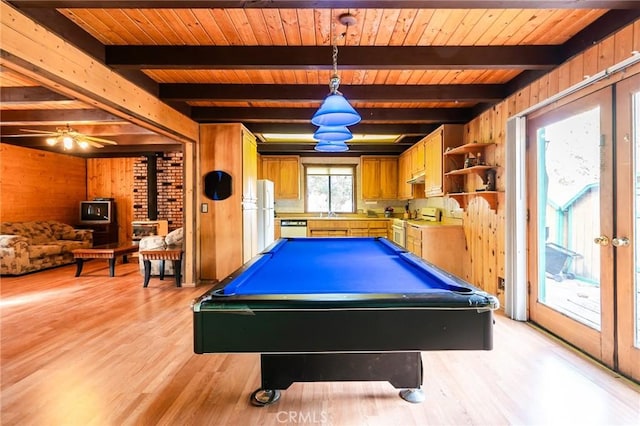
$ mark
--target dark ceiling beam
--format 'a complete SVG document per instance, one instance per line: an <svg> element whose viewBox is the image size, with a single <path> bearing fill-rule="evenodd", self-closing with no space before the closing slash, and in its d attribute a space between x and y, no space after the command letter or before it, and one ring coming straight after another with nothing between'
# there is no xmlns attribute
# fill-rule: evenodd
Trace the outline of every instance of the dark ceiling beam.
<svg viewBox="0 0 640 426"><path fill-rule="evenodd" d="M559 59L564 62L573 56L585 50L639 18L640 18L640 9L636 9L630 10L611 10L586 27L566 42L560 48ZM529 85L546 74L546 71L538 70L527 70L519 74L505 85L505 98Z"/></svg>
<svg viewBox="0 0 640 426"><path fill-rule="evenodd" d="M218 107L192 107L192 119L198 122L258 122L263 121L302 122L309 121L317 109L309 108L246 108L238 107L234 108ZM466 108L362 108L358 110L363 122L386 121L400 123L406 122L429 123L439 122L452 123L467 123L471 116L471 110Z"/></svg>
<svg viewBox="0 0 640 426"><path fill-rule="evenodd" d="M282 69L328 70L332 69L331 46L128 46L105 46L106 64L115 69ZM558 65L559 46L527 46L341 46L338 61L339 69L360 70L394 69L548 69Z"/></svg>
<svg viewBox="0 0 640 426"><path fill-rule="evenodd" d="M509 9L520 9L524 8L533 9L627 9L640 7L637 1L625 0L621 1L617 0L514 0L312 0L255 0L251 1L241 0L112 0L107 2L100 0L13 0L8 2L18 6L27 6L37 8L187 8L335 8L343 9L386 8L398 9L403 8L476 9L498 8Z"/></svg>
<svg viewBox="0 0 640 426"><path fill-rule="evenodd" d="M282 84L258 84L254 85L240 84L207 84L177 83L177 84L160 84L160 98L165 101L191 101L204 100L227 101L274 101L301 102L320 101L326 97L329 91L328 85ZM343 92L351 102L362 101L395 101L400 102L423 101L496 102L505 98L504 86L495 84L472 84L466 85L457 85L351 85L341 88Z"/></svg>
<svg viewBox="0 0 640 426"><path fill-rule="evenodd" d="M562 45L562 62L589 48L618 30L630 24L640 17L640 8L633 10L612 10L603 15L591 24L583 29Z"/></svg>
<svg viewBox="0 0 640 426"><path fill-rule="evenodd" d="M49 102L70 101L72 99L43 87L3 87L0 93L0 103L6 106L9 104L14 104L40 102Z"/></svg>
<svg viewBox="0 0 640 426"><path fill-rule="evenodd" d="M63 125L68 123L81 122L122 122L122 118L118 117L104 111L95 109L67 110L59 109L53 110L10 110L2 111L0 118L0 123L4 124L21 123L36 123L56 125Z"/></svg>
<svg viewBox="0 0 640 426"><path fill-rule="evenodd" d="M400 124L359 123L351 128L352 132L356 134L398 134L427 135L437 128L439 124L418 124L414 123ZM260 123L252 123L246 122L245 125L253 134L272 133L299 134L313 134L318 128L310 123L276 123L272 122Z"/></svg>

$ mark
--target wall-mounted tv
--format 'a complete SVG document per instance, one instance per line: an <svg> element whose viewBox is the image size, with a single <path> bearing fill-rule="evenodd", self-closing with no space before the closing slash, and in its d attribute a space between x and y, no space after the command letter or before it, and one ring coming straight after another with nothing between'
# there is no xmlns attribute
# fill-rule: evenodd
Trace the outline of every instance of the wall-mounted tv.
<svg viewBox="0 0 640 426"><path fill-rule="evenodd" d="M94 200L92 201L81 201L80 205L79 224L111 224L113 220L113 202L109 200Z"/></svg>

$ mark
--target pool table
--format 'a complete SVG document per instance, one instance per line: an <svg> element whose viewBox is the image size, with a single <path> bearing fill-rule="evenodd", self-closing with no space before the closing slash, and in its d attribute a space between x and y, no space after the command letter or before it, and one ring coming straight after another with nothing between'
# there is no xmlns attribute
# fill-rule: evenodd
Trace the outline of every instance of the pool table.
<svg viewBox="0 0 640 426"><path fill-rule="evenodd" d="M493 312L499 305L497 298L426 262L385 238L281 238L193 302L194 328L194 349L196 353L261 353L261 387L250 396L253 405L265 405L277 401L281 389L286 389L294 382L364 380L389 381L395 388L406 388L399 394L411 403L423 401L421 351L440 350L492 350Z"/></svg>

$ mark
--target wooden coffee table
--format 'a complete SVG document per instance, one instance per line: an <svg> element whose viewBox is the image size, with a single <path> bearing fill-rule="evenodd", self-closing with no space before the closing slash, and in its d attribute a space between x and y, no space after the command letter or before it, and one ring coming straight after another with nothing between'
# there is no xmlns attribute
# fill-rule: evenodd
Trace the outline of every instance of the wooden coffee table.
<svg viewBox="0 0 640 426"><path fill-rule="evenodd" d="M121 244L116 243L98 246L90 248L74 249L73 252L77 267L75 277L80 276L83 266L84 259L108 259L109 263L109 277L115 277L115 265L117 256L123 255L123 263L128 263L127 255L138 251L139 246L129 241Z"/></svg>

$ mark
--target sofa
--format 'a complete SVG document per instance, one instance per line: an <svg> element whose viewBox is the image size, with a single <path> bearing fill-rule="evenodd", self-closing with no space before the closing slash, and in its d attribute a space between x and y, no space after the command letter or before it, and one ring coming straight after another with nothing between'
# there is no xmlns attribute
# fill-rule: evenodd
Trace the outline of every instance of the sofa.
<svg viewBox="0 0 640 426"><path fill-rule="evenodd" d="M168 247L182 247L184 238L183 230L182 226L170 232L165 236L147 236L142 238L139 242L139 251L152 250L162 250ZM160 267L161 261L157 260L151 260L151 276L160 276ZM165 261L164 275L174 275L173 261ZM139 271L144 277L144 265L142 257L139 254Z"/></svg>
<svg viewBox="0 0 640 426"><path fill-rule="evenodd" d="M31 221L27 222L0 222L0 275L19 275L75 262L72 250L80 248L88 248L93 246L93 235L91 230L78 230L69 225L56 221Z"/></svg>

